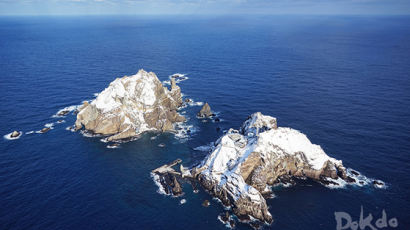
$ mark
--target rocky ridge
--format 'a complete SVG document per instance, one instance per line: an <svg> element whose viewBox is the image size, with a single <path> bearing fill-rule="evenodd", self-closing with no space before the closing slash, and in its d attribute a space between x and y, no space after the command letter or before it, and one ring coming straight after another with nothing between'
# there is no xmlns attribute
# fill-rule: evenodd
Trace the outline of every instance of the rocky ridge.
<svg viewBox="0 0 410 230"><path fill-rule="evenodd" d="M107 141L113 141L137 136L146 131L170 131L174 130L174 123L186 121L184 117L178 114L177 110L183 103L179 86L177 86L174 78L171 79L171 90L163 86L154 72L147 72L141 68L137 74L116 79L103 91L93 100L90 103L86 102L78 108L77 119L75 123L75 129L78 130L83 128L93 133L97 134L108 135Z"/></svg>
<svg viewBox="0 0 410 230"><path fill-rule="evenodd" d="M208 155L200 164L189 169L181 168L185 170L179 174L172 173L172 176L180 175L194 185L198 183L213 196L218 198L224 205L232 208L232 212L242 221L263 224L272 223L273 219L268 209L265 198L272 193L270 187L278 184L290 182L294 179L311 179L326 185L338 185L342 183L353 183L357 181L354 177L343 165L341 161L328 156L319 145L312 144L305 134L290 128L278 127L276 119L258 112L251 115L243 124L239 130L231 129L215 142ZM159 179L169 177L170 172L166 171L154 172ZM176 183L171 183L171 188Z"/></svg>

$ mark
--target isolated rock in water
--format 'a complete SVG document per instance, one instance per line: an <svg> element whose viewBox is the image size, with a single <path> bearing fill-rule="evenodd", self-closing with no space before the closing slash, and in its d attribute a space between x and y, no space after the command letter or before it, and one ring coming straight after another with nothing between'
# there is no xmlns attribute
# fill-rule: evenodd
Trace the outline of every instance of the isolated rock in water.
<svg viewBox="0 0 410 230"><path fill-rule="evenodd" d="M378 180L374 180L373 183L373 184L375 187L379 187L379 188L384 186L384 183L383 182Z"/></svg>
<svg viewBox="0 0 410 230"><path fill-rule="evenodd" d="M202 206L207 207L211 206L210 205L210 202L208 200L204 200L204 203L203 201Z"/></svg>
<svg viewBox="0 0 410 230"><path fill-rule="evenodd" d="M197 179L202 186L214 196L220 199L224 205L231 205L233 211L240 220L248 220L252 217L263 223L271 223L273 220L263 195L270 192L269 187L280 182L287 177L304 178L310 178L319 182L340 178L344 180L348 180L345 168L340 161L328 156L319 145L312 144L304 134L294 129L278 127L276 119L258 112L253 114L247 119L239 130L230 129L226 134L217 140L212 151L201 164L191 170L192 177Z"/></svg>
<svg viewBox="0 0 410 230"><path fill-rule="evenodd" d="M20 136L20 132L16 131L13 131L10 136L11 138L15 138L19 136Z"/></svg>
<svg viewBox="0 0 410 230"><path fill-rule="evenodd" d="M110 141L132 137L149 130L166 131L174 130L174 123L185 121L184 117L178 114L177 110L182 104L181 90L176 84L174 79L171 83L171 90L163 86L157 77L153 72L147 72L141 69L137 74L116 79L90 103L85 103L80 107L75 124L76 131L83 128L97 134L112 135L106 140Z"/></svg>
<svg viewBox="0 0 410 230"><path fill-rule="evenodd" d="M42 129L41 128L40 133L45 133L51 130L51 128L47 127L46 127Z"/></svg>
<svg viewBox="0 0 410 230"><path fill-rule="evenodd" d="M212 114L211 109L208 103L205 103L198 114L197 113L198 117L203 117L201 118L208 117L212 116Z"/></svg>

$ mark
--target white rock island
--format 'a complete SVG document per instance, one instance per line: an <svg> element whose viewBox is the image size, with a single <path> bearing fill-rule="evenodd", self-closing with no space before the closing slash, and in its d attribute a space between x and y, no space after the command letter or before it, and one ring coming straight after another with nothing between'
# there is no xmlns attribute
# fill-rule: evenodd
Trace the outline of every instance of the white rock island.
<svg viewBox="0 0 410 230"><path fill-rule="evenodd" d="M268 209L265 198L272 193L270 187L280 183L288 183L297 178L302 179L309 178L326 185L338 185L337 182L354 183L355 179L347 172L341 161L328 156L319 145L312 144L305 134L291 128L277 127L276 118L258 112L251 115L243 124L239 130L231 129L214 143L206 158L198 165L189 170L182 170L178 175L173 171L159 173L155 171L159 186L162 186L164 191L171 191L176 183L168 183L172 178L182 174L182 179L197 182L213 196L219 198L224 205L231 207L234 214L242 221L253 223L271 223L273 219Z"/></svg>
<svg viewBox="0 0 410 230"><path fill-rule="evenodd" d="M163 86L161 82L153 72L147 72L141 68L137 74L116 79L90 103L86 102L80 107L75 124L75 129L78 130L83 128L93 133L97 134L108 135L107 141L113 141L127 138L134 137L146 131L172 131L174 128L174 123L185 121L184 117L177 113L177 109L182 105L181 90L175 83L175 79L171 79L171 90Z"/></svg>

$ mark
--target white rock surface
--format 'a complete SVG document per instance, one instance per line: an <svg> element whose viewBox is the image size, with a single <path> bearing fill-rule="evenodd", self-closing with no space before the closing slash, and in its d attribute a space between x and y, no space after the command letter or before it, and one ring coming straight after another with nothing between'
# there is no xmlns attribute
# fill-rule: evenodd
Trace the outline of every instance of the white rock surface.
<svg viewBox="0 0 410 230"><path fill-rule="evenodd" d="M182 101L180 88L175 83L173 79L171 90L163 86L157 77L154 72L147 72L141 69L137 74L116 79L90 103L86 102L80 107L75 124L77 130L83 128L97 134L110 135L109 141L133 137L150 130L168 131L173 130L173 123L178 122L185 121L185 118L177 113L177 108L182 105Z"/></svg>
<svg viewBox="0 0 410 230"><path fill-rule="evenodd" d="M266 202L262 195L265 191L269 191L268 186L275 184L281 176L291 175L297 177L308 177L319 181L328 177L338 178L338 174L345 179L346 171L341 162L328 156L319 145L312 144L304 134L291 128L278 128L276 119L258 112L251 115L244 123L240 131L231 129L215 143L215 146L201 164L192 170L194 175L206 189L219 198L226 204L233 204L235 214L241 217L255 218L263 222L271 222L272 218L267 209Z"/></svg>

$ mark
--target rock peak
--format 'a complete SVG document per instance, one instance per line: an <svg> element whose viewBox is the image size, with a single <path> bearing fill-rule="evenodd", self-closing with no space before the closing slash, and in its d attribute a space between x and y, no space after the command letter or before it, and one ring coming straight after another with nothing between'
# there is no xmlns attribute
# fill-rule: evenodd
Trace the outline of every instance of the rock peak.
<svg viewBox="0 0 410 230"><path fill-rule="evenodd" d="M234 212L239 219L247 219L251 217L262 222L272 223L272 218L263 195L269 190L269 186L279 183L286 178L297 177L301 178L306 177L319 181L326 181L326 178L336 179L340 176L344 180L348 181L342 162L328 156L320 146L312 144L306 136L299 131L289 128L277 127L276 118L258 112L251 115L243 124L240 130L231 129L215 142L215 146L202 163L191 170L193 177L197 179L201 185L213 195L219 198L225 204L231 204Z"/></svg>
<svg viewBox="0 0 410 230"><path fill-rule="evenodd" d="M261 132L277 128L277 122L276 118L270 116L264 115L260 112L257 112L248 117L248 118L243 124L240 130L242 134L247 135L257 135Z"/></svg>
<svg viewBox="0 0 410 230"><path fill-rule="evenodd" d="M137 74L116 79L94 99L91 103L83 105L78 114L75 126L77 130L83 128L97 134L110 135L109 140L114 140L132 137L149 130L167 131L173 129L173 123L186 120L185 118L177 113L177 108L181 106L182 102L180 89L177 85L171 92L162 85L155 73L140 69Z"/></svg>
<svg viewBox="0 0 410 230"><path fill-rule="evenodd" d="M213 115L211 109L211 108L207 102L206 102L201 109L197 115L199 116L197 117L206 118L211 117Z"/></svg>

